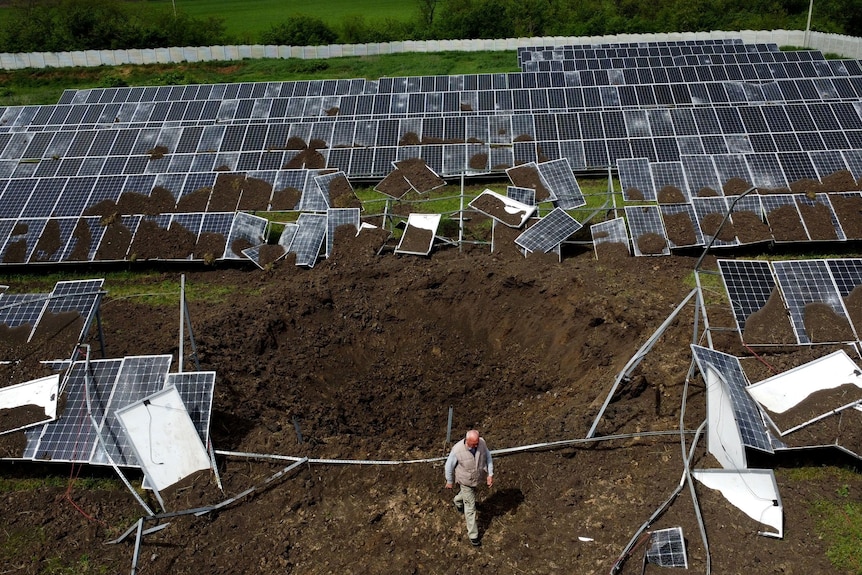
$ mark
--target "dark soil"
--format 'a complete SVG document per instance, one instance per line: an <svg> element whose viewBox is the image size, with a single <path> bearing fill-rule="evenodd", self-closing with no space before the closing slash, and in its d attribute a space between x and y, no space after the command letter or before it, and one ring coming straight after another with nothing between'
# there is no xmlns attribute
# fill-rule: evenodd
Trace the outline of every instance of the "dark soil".
<svg viewBox="0 0 862 575"><path fill-rule="evenodd" d="M273 195L270 208L274 211L286 211L295 209L301 198L301 191L291 187L277 190L273 193Z"/></svg>
<svg viewBox="0 0 862 575"><path fill-rule="evenodd" d="M765 305L759 310L753 313L746 319L742 336L743 341L750 344L795 344L797 340L787 310L785 309L777 288L774 287Z"/></svg>
<svg viewBox="0 0 862 575"><path fill-rule="evenodd" d="M544 185L535 166L527 165L513 167L507 170L507 174L514 186L533 189L536 191L535 199L537 203L545 201L551 197L550 193Z"/></svg>
<svg viewBox="0 0 862 575"><path fill-rule="evenodd" d="M774 238L778 242L789 242L806 241L808 238L798 212L794 205L784 205L769 212L766 216Z"/></svg>
<svg viewBox="0 0 862 575"><path fill-rule="evenodd" d="M505 224L511 227L520 227L522 221L526 213L525 211L513 212L506 211L506 204L501 200L490 194L482 194L472 201L470 205L475 209L479 210Z"/></svg>
<svg viewBox="0 0 862 575"><path fill-rule="evenodd" d="M684 212L676 214L663 214L662 216L666 232L669 240L675 247L696 245L697 239L694 223L688 213Z"/></svg>
<svg viewBox="0 0 862 575"><path fill-rule="evenodd" d="M399 245L399 251L411 253L425 254L429 249L433 240L433 232L430 230L413 226L408 226L405 230L404 235Z"/></svg>
<svg viewBox="0 0 862 575"><path fill-rule="evenodd" d="M732 212L733 226L737 237L741 243L746 244L772 240L772 235L768 225L755 213L746 210Z"/></svg>
<svg viewBox="0 0 862 575"><path fill-rule="evenodd" d="M831 218L831 211L827 205L817 202L812 205L806 203L800 202L797 204L809 236L813 240L833 241L838 239L837 232Z"/></svg>
<svg viewBox="0 0 862 575"><path fill-rule="evenodd" d="M445 185L445 181L433 172L421 158L414 158L400 161L396 163L396 168L408 183L419 193L424 193Z"/></svg>
<svg viewBox="0 0 862 575"><path fill-rule="evenodd" d="M812 394L803 402L781 413L777 413L767 410L766 411L770 418L781 431L787 431L794 427L801 425L827 413L858 401L862 401L862 389L849 383L834 388L818 391Z"/></svg>
<svg viewBox="0 0 862 575"><path fill-rule="evenodd" d="M803 310L803 322L806 333L812 343L828 343L855 340L852 329L847 319L837 315L830 305L824 302L814 302L806 305Z"/></svg>
<svg viewBox="0 0 862 575"><path fill-rule="evenodd" d="M657 193L657 201L661 204L677 204L686 202L686 198L681 189L674 186L665 186Z"/></svg>
<svg viewBox="0 0 862 575"><path fill-rule="evenodd" d="M727 242L732 242L736 237L736 231L732 217L724 221L725 214L714 212L705 215L700 221L700 226L703 233L710 236L715 236L719 240Z"/></svg>
<svg viewBox="0 0 862 575"><path fill-rule="evenodd" d="M862 239L862 196L845 196L838 194L830 194L829 198L843 231L848 239Z"/></svg>
<svg viewBox="0 0 862 575"><path fill-rule="evenodd" d="M553 253L522 257L511 240L521 230L495 225L499 249L492 254L486 245L456 249L437 245L427 258L381 252L387 232L337 233L334 255L310 269L297 268L288 256L261 270L253 266L152 270L140 279L142 292L160 292L181 273L204 297L188 302L202 369L217 371L211 434L216 450L326 459L411 460L445 457L448 409L453 407L453 439L477 426L493 449L585 438L620 371L689 292L693 257L633 258L621 244L598 244L599 260L591 248L565 247L561 263ZM495 487L478 491L482 547L472 548L444 484L442 461L388 465L306 464L275 478L290 462L218 455L223 494L206 473L192 477L164 493L170 511L215 504L257 485L258 489L211 514L172 517L166 529L143 537L137 574L356 573L458 573L607 574L632 536L676 488L683 468L679 436L673 433L552 446L495 456ZM100 472L56 463L1 462L3 477L31 479L50 474L64 479L0 492L0 564L15 573L38 574L58 564L67 572L129 573L135 540L106 546L145 513L121 484L88 486L66 479ZM809 481L780 466L775 473L785 511L785 536L780 541L755 534L764 527L700 484L694 486L707 529L711 570L716 573L833 573L811 506L818 500L840 501L841 488L858 493L862 479L817 465ZM687 306L616 392L596 427L597 437L679 428L695 429L706 416L704 384L698 377L686 388L695 306ZM108 357L177 352L177 306L112 295L124 278L108 278L101 314ZM705 572L706 555L687 488L649 528L683 527L691 572ZM766 359L779 370L803 354L828 353L822 346L790 347ZM214 235L195 246L196 253L221 254L225 238ZM716 466L701 440L692 463L695 468ZM643 572L640 548L621 569L623 575ZM23 433L0 440L0 454L22 447ZM737 353L761 367L734 337L721 351ZM131 469L128 474L137 487L142 475ZM141 492L152 507L158 508L152 493ZM88 341L98 348L95 332Z"/></svg>
<svg viewBox="0 0 862 575"><path fill-rule="evenodd" d="M645 255L653 255L662 254L667 247L667 241L661 235L651 232L643 234L637 238L637 244L641 253Z"/></svg>
<svg viewBox="0 0 862 575"><path fill-rule="evenodd" d="M396 168L380 181L374 189L392 198L399 199L413 189L412 185L405 177L403 172Z"/></svg>

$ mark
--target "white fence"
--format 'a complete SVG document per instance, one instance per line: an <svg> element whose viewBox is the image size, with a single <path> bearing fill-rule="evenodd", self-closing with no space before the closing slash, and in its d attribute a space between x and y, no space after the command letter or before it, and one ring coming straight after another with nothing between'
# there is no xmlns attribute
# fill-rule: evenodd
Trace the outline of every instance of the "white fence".
<svg viewBox="0 0 862 575"><path fill-rule="evenodd" d="M693 33L637 34L579 37L548 37L484 40L410 41L367 44L312 46L288 46L254 45L87 51L23 53L0 53L0 69L11 70L15 69L77 66L86 67L146 64L215 61L233 61L245 59L278 58L316 59L414 52L468 51L501 51L514 50L519 47L570 44L619 43L740 38L747 43L772 43L782 46L808 47L854 59L862 59L862 38L797 30L747 31L732 32L717 31Z"/></svg>

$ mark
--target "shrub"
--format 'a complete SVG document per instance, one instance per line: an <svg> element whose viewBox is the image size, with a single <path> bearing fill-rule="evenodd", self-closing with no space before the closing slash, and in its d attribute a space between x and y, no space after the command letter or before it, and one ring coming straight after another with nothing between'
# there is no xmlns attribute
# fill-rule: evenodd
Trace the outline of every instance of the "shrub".
<svg viewBox="0 0 862 575"><path fill-rule="evenodd" d="M336 33L324 23L321 19L304 15L295 15L286 21L273 26L262 34L262 43L269 45L288 45L295 46L326 45L334 43L338 37Z"/></svg>

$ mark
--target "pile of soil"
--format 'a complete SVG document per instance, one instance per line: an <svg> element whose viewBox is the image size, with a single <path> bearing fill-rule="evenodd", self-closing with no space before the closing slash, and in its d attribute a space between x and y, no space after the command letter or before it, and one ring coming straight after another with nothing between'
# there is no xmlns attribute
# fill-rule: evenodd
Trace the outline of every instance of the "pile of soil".
<svg viewBox="0 0 862 575"><path fill-rule="evenodd" d="M549 199L551 194L542 181L536 166L528 164L514 167L505 171L514 186L533 189L536 191L535 198L536 203L540 203Z"/></svg>
<svg viewBox="0 0 862 575"><path fill-rule="evenodd" d="M618 374L688 292L694 257L598 258L589 248L566 247L561 263L553 253L524 257L506 240L492 253L485 247L436 248L428 258L380 252L389 235L379 230L353 235L339 232L333 256L310 269L298 268L287 257L262 270L249 266L185 270L187 284L210 296L188 302L201 369L217 371L211 432L217 450L324 459L437 460L393 465L306 464L279 475L292 461L218 456L223 494L206 473L164 492L169 511L212 505L256 486L256 490L211 514L172 517L167 528L144 537L137 573L450 573L458 563L494 573L607 573L633 534L676 488L683 467L677 434L570 443L496 456L494 488L480 490L479 517L482 547L472 548L443 479L448 411L451 406L453 440L475 426L494 449L584 438L595 420ZM34 489L1 493L0 562L21 573L39 573L47 563L126 573L132 561L134 536L117 545L106 545L145 513L119 483L113 488L53 482ZM787 528L782 541L756 535L762 527L708 488L695 484L708 535L712 570L723 573L766 572L809 573L833 572L808 505L818 499L838 500L839 486L859 490L862 480L820 470L814 482L777 470ZM695 307L687 307L617 390L596 426L596 436L677 429L685 396L684 428L695 429L706 416L703 381L686 386ZM176 306L111 296L110 278L101 312L108 357L177 352ZM704 571L707 559L687 489L650 528L683 527L691 572ZM67 465L2 462L3 477L71 476ZM176 281L179 270L148 272L141 291L159 291L165 281ZM735 337L715 338L722 351L751 357ZM715 467L702 442L695 451L694 467ZM642 550L638 550L620 573L641 573ZM801 348L789 348L782 357L768 359L776 367ZM521 231L495 225L503 238ZM100 475L89 467L73 473ZM154 496L142 492L155 510ZM138 485L142 475L128 472Z"/></svg>

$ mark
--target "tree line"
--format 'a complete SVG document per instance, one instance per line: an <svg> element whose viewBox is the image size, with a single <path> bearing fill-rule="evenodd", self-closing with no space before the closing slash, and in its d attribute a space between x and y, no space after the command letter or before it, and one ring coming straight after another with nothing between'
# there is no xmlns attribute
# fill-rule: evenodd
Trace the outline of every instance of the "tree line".
<svg viewBox="0 0 862 575"><path fill-rule="evenodd" d="M413 16L406 20L387 19L373 22L359 15L347 18L337 26L330 25L318 18L305 15L292 15L268 27L253 43L283 45L309 45L383 42L409 40L501 38L543 36L584 36L627 33L689 32L717 30L805 29L809 6L807 0L413 0ZM153 8L151 4L118 0L13 0L0 27L0 52L57 51L223 45L250 42L229 37L223 19L216 17L201 20L168 8ZM857 36L862 35L862 0L816 0L811 30Z"/></svg>

